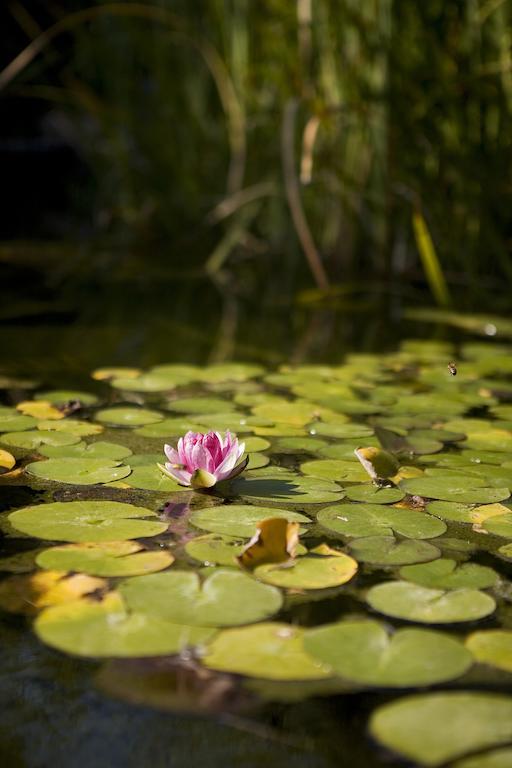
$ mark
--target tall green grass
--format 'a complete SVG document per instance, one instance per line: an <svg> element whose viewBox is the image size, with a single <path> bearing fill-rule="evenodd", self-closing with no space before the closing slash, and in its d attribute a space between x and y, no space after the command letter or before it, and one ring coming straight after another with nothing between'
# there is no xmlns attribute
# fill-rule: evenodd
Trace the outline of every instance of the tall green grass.
<svg viewBox="0 0 512 768"><path fill-rule="evenodd" d="M449 304L448 284L470 299L508 284L512 274L510 213L512 198L509 170L512 159L512 3L493 0L430 0L425 4L400 0L208 0L149 0L145 2L97 3L74 2L75 12L54 20L60 27L20 64L5 88L20 89L52 85L78 145L96 180L93 206L98 229L110 235L129 232L131 237L175 241L195 233L197 242L188 252L171 247L162 254L177 270L193 262L212 272L230 270L238 258L267 261L294 281L306 270L321 289L350 280L359 285L375 281L406 287L426 279L438 304ZM60 69L47 77L39 49L60 51Z"/></svg>

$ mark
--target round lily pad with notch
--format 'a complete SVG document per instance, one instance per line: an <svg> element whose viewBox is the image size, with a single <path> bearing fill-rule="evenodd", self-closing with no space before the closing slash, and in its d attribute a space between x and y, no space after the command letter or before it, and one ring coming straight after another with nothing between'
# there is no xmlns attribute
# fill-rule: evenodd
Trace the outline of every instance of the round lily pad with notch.
<svg viewBox="0 0 512 768"><path fill-rule="evenodd" d="M462 588L451 590L431 589L408 581L395 581L376 585L370 589L367 595L367 602L373 609L392 617L423 623L453 623L478 620L493 613L496 607L494 599L485 593L472 588Z"/></svg>
<svg viewBox="0 0 512 768"><path fill-rule="evenodd" d="M175 561L170 552L164 550L144 551L141 544L132 541L122 540L100 543L94 543L70 544L46 549L38 554L36 560L37 565L45 569L65 571L76 571L95 576L110 577L122 577L142 575L159 571L167 568Z"/></svg>
<svg viewBox="0 0 512 768"><path fill-rule="evenodd" d="M495 488L485 487L487 482L483 479L468 475L462 482L460 477L421 477L408 479L400 481L400 487L408 493L413 495L417 495L427 498L471 504L483 504L497 502L510 498L510 491L507 487Z"/></svg>
<svg viewBox="0 0 512 768"><path fill-rule="evenodd" d="M374 504L391 504L401 501L405 496L405 492L397 487L380 487L369 483L365 485L349 486L345 488L346 497L352 501L361 502L368 502Z"/></svg>
<svg viewBox="0 0 512 768"><path fill-rule="evenodd" d="M101 433L105 429L102 425L76 419L67 418L60 420L39 420L37 423L37 429L45 431L55 431L82 437L89 436Z"/></svg>
<svg viewBox="0 0 512 768"><path fill-rule="evenodd" d="M5 444L11 446L28 450L37 449L41 446L45 445L52 446L69 446L80 443L80 437L75 435L60 432L36 430L30 430L23 432L13 432L0 435L0 442Z"/></svg>
<svg viewBox="0 0 512 768"><path fill-rule="evenodd" d="M406 509L366 503L356 504L343 503L327 507L321 510L317 517L318 522L327 529L345 536L355 537L390 536L395 532L410 539L429 539L443 534L446 530L446 526L442 521L423 512Z"/></svg>
<svg viewBox="0 0 512 768"><path fill-rule="evenodd" d="M459 641L439 632L422 629L400 629L392 634L387 627L376 621L364 620L342 621L306 631L303 642L307 652L333 669L335 673L346 679L365 685L388 687L406 687L430 685L455 679L465 673L472 666L472 656Z"/></svg>
<svg viewBox="0 0 512 768"><path fill-rule="evenodd" d="M299 453L315 453L328 445L326 441L309 436L302 437L283 437L276 440L273 445L273 453L290 453L294 454Z"/></svg>
<svg viewBox="0 0 512 768"><path fill-rule="evenodd" d="M386 566L395 566L421 562L427 562L440 557L440 549L426 541L413 539L398 541L392 536L380 535L358 538L349 542L349 548L357 561Z"/></svg>
<svg viewBox="0 0 512 768"><path fill-rule="evenodd" d="M306 652L302 640L305 631L299 627L281 623L268 622L240 628L221 631L206 647L202 657L202 664L211 669L251 677L282 681L293 680L321 680L332 676L331 670Z"/></svg>
<svg viewBox="0 0 512 768"><path fill-rule="evenodd" d="M425 766L440 766L469 753L479 752L487 748L509 743L512 739L512 697L493 693L465 691L450 691L409 696L384 704L373 713L370 722L370 733L381 745L405 758Z"/></svg>
<svg viewBox="0 0 512 768"><path fill-rule="evenodd" d="M266 455L259 452L249 454L249 461L246 468L248 470L253 470L262 468L267 466L270 462L270 458ZM245 453L243 459L248 455Z"/></svg>
<svg viewBox="0 0 512 768"><path fill-rule="evenodd" d="M167 530L168 524L158 520L156 514L148 509L129 504L111 501L73 501L69 502L55 502L24 507L9 514L8 519L14 529L35 538L59 541L78 542L103 542L156 536Z"/></svg>
<svg viewBox="0 0 512 768"><path fill-rule="evenodd" d="M355 455L354 451L361 446L361 440L347 440L328 444L324 443L319 449L318 454L324 458L331 459L342 460L353 463L356 467L360 462L354 463ZM366 447L378 447L379 444L376 438L371 437L363 439ZM360 465L358 468L361 469Z"/></svg>
<svg viewBox="0 0 512 768"><path fill-rule="evenodd" d="M470 523L474 524L485 519L485 514L482 518L478 518L475 510L485 507L501 506L503 505L485 505L479 507L475 505L465 504L457 502L445 501L431 501L425 506L428 513L443 519L455 522ZM502 514L506 513L508 509L504 507Z"/></svg>
<svg viewBox="0 0 512 768"><path fill-rule="evenodd" d="M162 421L165 417L159 412L154 410L131 406L133 407L117 407L99 410L95 414L95 419L100 422L109 425L121 427L141 426L156 423Z"/></svg>
<svg viewBox="0 0 512 768"><path fill-rule="evenodd" d="M131 472L131 468L117 461L100 458L52 458L44 461L33 462L27 465L25 469L30 474L43 479L58 482L77 485L90 485L115 481L127 477Z"/></svg>
<svg viewBox="0 0 512 768"><path fill-rule="evenodd" d="M185 551L189 556L205 565L237 566L236 558L240 555L246 545L246 539L240 536L229 536L213 533L202 536L195 537L186 544Z"/></svg>
<svg viewBox="0 0 512 768"><path fill-rule="evenodd" d="M146 614L128 613L119 594L111 591L101 600L83 599L46 609L36 618L35 631L39 638L48 645L70 654L88 657L146 657L170 655L205 642L216 633L211 627L177 625L160 617Z"/></svg>
<svg viewBox="0 0 512 768"><path fill-rule="evenodd" d="M253 415L264 419L274 423L285 424L296 427L303 427L314 419L321 407L311 403L297 402L290 402L283 399L282 401L269 402L254 406L252 410Z"/></svg>
<svg viewBox="0 0 512 768"><path fill-rule="evenodd" d="M255 577L264 582L283 588L306 590L322 589L339 586L349 581L357 573L358 565L353 558L324 544L317 547L287 563L285 567L274 564L259 565L254 571Z"/></svg>
<svg viewBox="0 0 512 768"><path fill-rule="evenodd" d="M17 432L31 429L36 426L37 420L33 417L20 414L15 408L0 406L0 432Z"/></svg>
<svg viewBox="0 0 512 768"><path fill-rule="evenodd" d="M368 475L354 456L353 460L322 459L305 462L300 465L300 469L305 475L326 480L354 482L363 482L368 480Z"/></svg>
<svg viewBox="0 0 512 768"><path fill-rule="evenodd" d="M252 471L250 476L242 476L231 482L230 487L233 494L257 501L293 504L304 504L327 503L337 501L344 497L344 492L336 483L325 480L309 477L302 477L291 472L277 472L275 466Z"/></svg>
<svg viewBox="0 0 512 768"><path fill-rule="evenodd" d="M102 459L121 460L131 455L132 451L128 447L115 443L104 441L99 441L89 444L81 441L70 445L43 445L38 448L38 453L49 458L89 458Z"/></svg>
<svg viewBox="0 0 512 768"><path fill-rule="evenodd" d="M400 576L404 579L430 588L446 590L463 588L484 589L494 586L498 579L498 574L492 568L473 563L457 563L454 559L442 558L431 562L401 567Z"/></svg>
<svg viewBox="0 0 512 768"><path fill-rule="evenodd" d="M256 622L273 615L282 607L282 594L274 587L258 582L250 576L235 569L215 569L202 583L197 573L174 570L124 580L119 586L119 590L130 610L158 617L180 624L207 626L233 626Z"/></svg>
<svg viewBox="0 0 512 768"><path fill-rule="evenodd" d="M98 397L91 393L75 390L51 390L37 393L33 398L37 400L47 401L55 405L65 405L71 402L76 401L84 405L93 405L98 401Z"/></svg>
<svg viewBox="0 0 512 768"><path fill-rule="evenodd" d="M135 429L134 434L148 438L163 439L170 442L173 438L177 438L185 434L189 431L196 432L203 432L203 426L198 423L196 419L191 417L189 421L185 418L168 419L141 427Z"/></svg>
<svg viewBox="0 0 512 768"><path fill-rule="evenodd" d="M190 518L190 523L200 529L229 536L238 536L248 538L252 537L256 530L256 524L265 518L278 517L283 518L291 522L298 522L302 524L308 524L312 521L304 515L284 509L263 507L248 505L220 505L222 506L209 507L193 512Z"/></svg>
<svg viewBox="0 0 512 768"><path fill-rule="evenodd" d="M323 422L316 422L310 429L310 434L314 429L314 433L324 437L329 437L341 439L361 438L366 438L372 436L374 432L373 428L367 425L349 422L345 423Z"/></svg>
<svg viewBox="0 0 512 768"><path fill-rule="evenodd" d="M244 437L243 441L245 445L245 449L246 453L255 453L264 451L270 447L270 442L262 437L254 436L248 436Z"/></svg>
<svg viewBox="0 0 512 768"><path fill-rule="evenodd" d="M478 662L489 665L508 672L512 673L512 631L503 629L491 629L474 632L466 639L466 646Z"/></svg>
<svg viewBox="0 0 512 768"><path fill-rule="evenodd" d="M156 464L145 464L138 466L132 467L132 471L125 481L129 487L134 488L165 493L174 493L180 491L186 491L187 487L181 486L174 480L163 473Z"/></svg>

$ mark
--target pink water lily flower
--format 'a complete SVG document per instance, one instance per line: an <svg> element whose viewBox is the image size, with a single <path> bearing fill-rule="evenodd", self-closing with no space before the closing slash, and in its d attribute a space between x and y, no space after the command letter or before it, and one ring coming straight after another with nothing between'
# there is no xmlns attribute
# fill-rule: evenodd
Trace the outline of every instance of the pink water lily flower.
<svg viewBox="0 0 512 768"><path fill-rule="evenodd" d="M217 432L201 433L187 432L185 436L180 438L176 448L166 444L163 449L168 460L165 465L157 464L162 472L184 486L191 486L195 488L210 488L220 481L232 478L239 474L247 465L249 457L237 464L245 451L245 443L239 443L237 437L226 430L224 438Z"/></svg>

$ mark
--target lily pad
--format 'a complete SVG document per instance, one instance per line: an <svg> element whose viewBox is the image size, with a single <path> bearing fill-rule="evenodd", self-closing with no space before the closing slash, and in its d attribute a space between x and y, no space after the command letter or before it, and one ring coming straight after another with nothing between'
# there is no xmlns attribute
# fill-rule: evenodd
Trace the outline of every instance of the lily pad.
<svg viewBox="0 0 512 768"><path fill-rule="evenodd" d="M155 513L146 508L113 501L73 501L71 502L55 502L25 507L11 513L8 518L14 529L33 537L58 541L81 542L102 542L155 536L167 530L168 524L158 521Z"/></svg>
<svg viewBox="0 0 512 768"><path fill-rule="evenodd" d="M369 502L373 504L391 504L401 501L405 496L405 492L396 487L381 487L370 484L364 485L350 486L345 489L347 498L353 501L362 502Z"/></svg>
<svg viewBox="0 0 512 768"><path fill-rule="evenodd" d="M180 485L175 481L162 473L160 469L154 464L133 467L131 473L126 479L126 483L129 487L165 493L172 493L180 491L185 491L188 489Z"/></svg>
<svg viewBox="0 0 512 768"><path fill-rule="evenodd" d="M495 601L487 594L474 589L464 588L453 590L444 590L427 588L407 581L396 581L377 585L371 588L367 595L367 601L373 609L393 617L424 623L452 623L478 620L493 613L496 607Z"/></svg>
<svg viewBox="0 0 512 768"><path fill-rule="evenodd" d="M75 419L68 418L59 421L51 420L41 420L37 422L37 429L45 431L56 431L81 437L88 436L101 433L105 429L101 425Z"/></svg>
<svg viewBox="0 0 512 768"><path fill-rule="evenodd" d="M16 410L24 415L30 416L36 419L44 419L59 420L64 418L65 414L47 401L37 400L35 401L24 401L16 404Z"/></svg>
<svg viewBox="0 0 512 768"><path fill-rule="evenodd" d="M198 432L204 431L202 425L194 421L183 418L177 419L168 419L141 427L134 430L134 434L144 437L159 439L163 438L164 440L169 441L182 435L189 431Z"/></svg>
<svg viewBox="0 0 512 768"><path fill-rule="evenodd" d="M423 512L374 504L349 504L344 503L327 507L321 510L317 517L318 522L327 529L348 537L359 537L390 536L395 532L410 539L429 539L443 534L446 530L446 525L436 518Z"/></svg>
<svg viewBox="0 0 512 768"><path fill-rule="evenodd" d="M411 539L398 541L392 536L384 536L380 535L354 539L349 544L350 549L357 561L386 566L393 566L432 561L439 557L441 553L439 549L426 541Z"/></svg>
<svg viewBox="0 0 512 768"><path fill-rule="evenodd" d="M339 586L349 581L357 571L358 565L354 559L343 553L324 545L320 545L289 563L285 567L273 564L261 565L255 569L254 574L259 580L283 588L311 590Z"/></svg>
<svg viewBox="0 0 512 768"><path fill-rule="evenodd" d="M88 485L111 482L127 477L131 471L130 466L121 465L120 462L101 458L55 458L28 464L25 469L30 474L43 479L59 482L78 485Z"/></svg>
<svg viewBox="0 0 512 768"><path fill-rule="evenodd" d="M326 480L356 482L363 482L367 480L368 476L366 472L355 458L351 461L347 460L325 459L316 460L305 462L300 465L300 470L306 475Z"/></svg>
<svg viewBox="0 0 512 768"><path fill-rule="evenodd" d="M76 401L84 405L93 405L98 401L98 397L96 395L86 392L75 390L51 390L40 392L33 397L37 400L47 401L55 405L65 405L72 401Z"/></svg>
<svg viewBox="0 0 512 768"><path fill-rule="evenodd" d="M41 568L65 571L77 571L95 576L109 577L130 576L142 575L163 570L173 563L174 557L168 552L163 550L149 551L144 551L141 544L131 541L122 540L113 542L95 543L71 544L44 550L37 556L36 561Z"/></svg>
<svg viewBox="0 0 512 768"><path fill-rule="evenodd" d="M119 589L128 607L133 611L150 615L180 624L207 626L234 626L259 621L276 613L282 605L282 598L278 589L262 584L246 574L232 569L217 569L202 582L196 573L175 570L125 580L119 585Z"/></svg>
<svg viewBox="0 0 512 768"><path fill-rule="evenodd" d="M242 537L236 536L229 536L213 533L202 536L195 537L186 544L185 551L189 556L205 565L237 566L236 558L240 555L246 544L246 540Z"/></svg>
<svg viewBox="0 0 512 768"><path fill-rule="evenodd" d="M273 453L315 453L321 449L329 445L326 441L309 436L304 436L302 437L283 437L276 440L273 446Z"/></svg>
<svg viewBox="0 0 512 768"><path fill-rule="evenodd" d="M60 432L36 430L31 430L23 432L13 432L0 435L0 442L10 446L26 449L26 450L37 449L42 445L53 446L68 446L80 443L80 437L75 435Z"/></svg>
<svg viewBox="0 0 512 768"><path fill-rule="evenodd" d="M507 538L512 538L512 512L509 513L488 518L483 522L482 527L490 533Z"/></svg>
<svg viewBox="0 0 512 768"><path fill-rule="evenodd" d="M11 408L0 406L0 432L14 432L28 430L36 426L37 420L31 416L21 415L15 408Z"/></svg>
<svg viewBox="0 0 512 768"><path fill-rule="evenodd" d="M512 747L493 750L489 752L460 760L453 764L452 768L509 768L512 764Z"/></svg>
<svg viewBox="0 0 512 768"><path fill-rule="evenodd" d="M80 442L70 445L59 445L45 444L37 449L40 454L49 458L89 458L102 459L121 460L131 455L132 451L125 446L116 443L112 443L104 441L98 441L94 443L88 444L84 442Z"/></svg>
<svg viewBox="0 0 512 768"><path fill-rule="evenodd" d="M466 640L466 645L478 662L492 666L512 673L512 631L499 629L478 631L470 635Z"/></svg>
<svg viewBox="0 0 512 768"><path fill-rule="evenodd" d="M205 642L213 636L215 631L207 627L177 625L164 619L152 615L128 613L119 594L111 591L101 601L97 600L82 599L67 604L46 609L37 618L35 624L35 632L43 642L59 650L75 655L89 657L140 657L166 655L178 653L188 647L192 647Z"/></svg>
<svg viewBox="0 0 512 768"><path fill-rule="evenodd" d="M334 502L344 497L344 491L335 483L314 478L306 478L291 473L276 473L274 467L269 467L269 474L258 474L266 470L255 470L250 477L243 476L234 480L231 484L231 489L234 494L253 500L266 502L270 501L283 502L290 504L313 504Z"/></svg>
<svg viewBox="0 0 512 768"><path fill-rule="evenodd" d="M373 428L367 425L354 423L333 423L317 422L310 430L310 434L314 433L324 437L331 437L341 439L362 438L366 438L374 434Z"/></svg>
<svg viewBox="0 0 512 768"><path fill-rule="evenodd" d="M178 413L199 415L200 414L213 414L217 412L223 412L236 409L236 407L231 401L223 399L204 396L206 397L189 398L185 398L174 400L169 400L166 405L167 409Z"/></svg>
<svg viewBox="0 0 512 768"><path fill-rule="evenodd" d="M95 419L100 422L110 425L122 427L141 426L151 424L162 421L165 417L160 412L148 409L135 407L118 407L114 408L103 409L96 412Z"/></svg>
<svg viewBox="0 0 512 768"><path fill-rule="evenodd" d="M361 684L385 687L404 687L430 685L454 679L465 673L472 666L472 656L459 641L441 633L422 629L400 629L392 635L384 625L372 620L343 621L307 631L304 636L304 647L308 653L332 668L341 677Z"/></svg>
<svg viewBox="0 0 512 768"><path fill-rule="evenodd" d="M468 475L464 482L460 482L460 478L448 477L419 477L400 481L400 487L408 493L428 498L471 504L482 504L498 502L509 498L510 492L508 488L493 488L485 487L485 480Z"/></svg>
<svg viewBox="0 0 512 768"><path fill-rule="evenodd" d="M249 505L231 505L231 504L205 508L194 512L190 518L190 522L197 528L215 533L231 536L238 536L248 538L252 536L256 529L256 523L266 518L279 517L286 519L290 522L298 522L302 524L312 523L310 519L302 514L278 508L261 507Z"/></svg>
<svg viewBox="0 0 512 768"><path fill-rule="evenodd" d="M261 437L255 436L247 436L249 437L244 437L245 449L247 453L254 453L264 451L271 446L269 441Z"/></svg>
<svg viewBox="0 0 512 768"><path fill-rule="evenodd" d="M403 757L425 766L440 766L460 756L512 741L512 697L491 693L463 692L444 692L410 696L385 704L374 713L370 721L370 733L379 743Z"/></svg>
<svg viewBox="0 0 512 768"><path fill-rule="evenodd" d="M498 579L498 574L491 568L474 563L458 563L454 560L442 558L428 563L406 566L400 569L400 576L404 579L428 587L438 589L454 589L465 588L484 589L494 586Z"/></svg>
<svg viewBox="0 0 512 768"><path fill-rule="evenodd" d="M304 630L298 627L287 624L270 622L242 628L225 630L219 633L206 648L202 660L206 667L213 669L251 677L282 681L293 680L311 680L324 679L331 676L330 669L306 653L302 641Z"/></svg>
<svg viewBox="0 0 512 768"><path fill-rule="evenodd" d="M14 456L8 452L0 449L0 470L9 470L13 468L16 464L16 460Z"/></svg>

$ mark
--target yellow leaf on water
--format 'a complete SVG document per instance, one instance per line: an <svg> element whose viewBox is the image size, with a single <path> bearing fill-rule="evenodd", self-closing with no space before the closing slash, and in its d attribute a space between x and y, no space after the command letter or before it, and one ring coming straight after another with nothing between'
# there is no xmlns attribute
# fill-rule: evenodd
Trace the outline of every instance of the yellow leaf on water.
<svg viewBox="0 0 512 768"><path fill-rule="evenodd" d="M115 378L127 378L129 379L138 377L142 372L140 369L130 368L116 367L118 368L101 368L94 370L91 374L92 378L99 381L109 380Z"/></svg>
<svg viewBox="0 0 512 768"><path fill-rule="evenodd" d="M32 615L42 608L75 600L80 597L107 586L107 582L103 579L88 576L80 573L69 576L63 571L50 571L40 571L27 575L9 577L0 583L0 608L8 612Z"/></svg>
<svg viewBox="0 0 512 768"><path fill-rule="evenodd" d="M63 419L65 414L47 401L24 401L16 404L16 409L25 415L33 417L37 419L56 420Z"/></svg>
<svg viewBox="0 0 512 768"><path fill-rule="evenodd" d="M288 522L285 518L268 518L257 523L257 531L237 559L240 565L246 568L252 568L265 563L282 563L294 558L297 552L299 523Z"/></svg>
<svg viewBox="0 0 512 768"><path fill-rule="evenodd" d="M9 452L0 449L0 468L10 470L15 466L16 461L14 457Z"/></svg>

